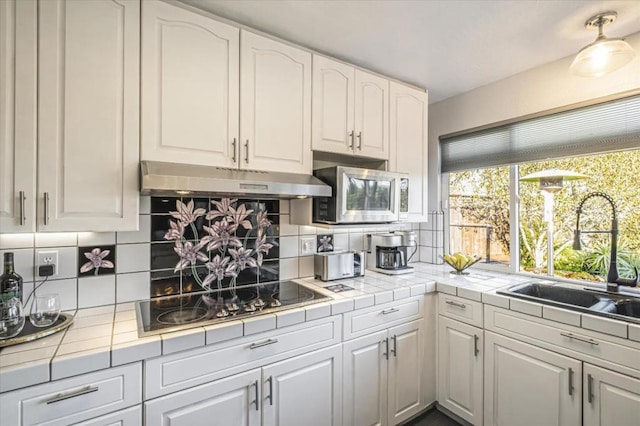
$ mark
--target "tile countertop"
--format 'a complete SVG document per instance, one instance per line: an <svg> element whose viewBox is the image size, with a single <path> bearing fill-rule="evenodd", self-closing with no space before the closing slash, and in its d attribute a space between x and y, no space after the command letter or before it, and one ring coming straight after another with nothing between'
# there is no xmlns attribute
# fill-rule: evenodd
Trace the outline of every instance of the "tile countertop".
<svg viewBox="0 0 640 426"><path fill-rule="evenodd" d="M116 366L270 330L423 294L437 291L525 313L622 337L640 341L640 326L497 295L496 290L530 280L532 277L477 270L472 270L469 275L454 275L446 265L414 264L415 270L413 274L390 276L368 271L366 277L328 282L305 278L296 281L330 296L333 300L248 318L147 337L138 338L134 302L77 310L73 324L67 330L38 340L0 349L0 393L11 390ZM355 289L336 293L323 288L338 283L347 285Z"/></svg>

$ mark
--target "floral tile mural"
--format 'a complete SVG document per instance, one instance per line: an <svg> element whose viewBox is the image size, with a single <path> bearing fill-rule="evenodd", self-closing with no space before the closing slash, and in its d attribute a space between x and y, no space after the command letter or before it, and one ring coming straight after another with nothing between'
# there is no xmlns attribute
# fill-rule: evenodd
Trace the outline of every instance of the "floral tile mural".
<svg viewBox="0 0 640 426"><path fill-rule="evenodd" d="M78 262L79 270L78 275L79 277L115 274L115 261L116 245L107 245L98 247L90 246L78 247Z"/></svg>
<svg viewBox="0 0 640 426"><path fill-rule="evenodd" d="M317 236L317 253L326 252L334 252L333 234L322 234Z"/></svg>
<svg viewBox="0 0 640 426"><path fill-rule="evenodd" d="M151 296L173 294L193 291L214 290L279 280L277 227L273 226L279 222L279 201L241 200L234 198L164 198L156 197L152 199L151 240L151 275L152 279Z"/></svg>

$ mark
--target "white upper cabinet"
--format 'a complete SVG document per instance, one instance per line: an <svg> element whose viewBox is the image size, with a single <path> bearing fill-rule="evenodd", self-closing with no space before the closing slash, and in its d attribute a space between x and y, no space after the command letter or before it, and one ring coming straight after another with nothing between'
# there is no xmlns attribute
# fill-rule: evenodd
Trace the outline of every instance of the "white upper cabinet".
<svg viewBox="0 0 640 426"><path fill-rule="evenodd" d="M36 2L28 0L24 1L9 0L0 2L0 232L35 232L36 164L36 111L37 45Z"/></svg>
<svg viewBox="0 0 640 426"><path fill-rule="evenodd" d="M237 167L239 94L239 29L177 6L157 1L144 1L142 23L142 123L141 156L143 160L150 160L230 167Z"/></svg>
<svg viewBox="0 0 640 426"><path fill-rule="evenodd" d="M250 169L302 173L312 173L311 136L311 54L293 47L243 30L241 36L241 66L240 82L241 86L240 135L241 144L240 157L242 167Z"/></svg>
<svg viewBox="0 0 640 426"><path fill-rule="evenodd" d="M126 0L67 1L61 0L39 2L38 127L38 195L42 202L38 204L39 231L97 231L136 230L138 221L139 117L139 2Z"/></svg>
<svg viewBox="0 0 640 426"><path fill-rule="evenodd" d="M358 155L374 158L383 159L389 159L389 81L381 77L356 69L355 76L355 135L354 152Z"/></svg>
<svg viewBox="0 0 640 426"><path fill-rule="evenodd" d="M312 146L314 150L342 154L347 154L385 160L389 159L389 80L355 68L349 65L314 54L313 95L313 141Z"/></svg>
<svg viewBox="0 0 640 426"><path fill-rule="evenodd" d="M427 166L428 162L427 155L428 139L427 128L428 96L426 92L390 81L390 170L409 173L409 194L408 217L409 221L425 221L427 217Z"/></svg>
<svg viewBox="0 0 640 426"><path fill-rule="evenodd" d="M355 69L351 66L317 55L313 55L313 127L312 146L314 150L344 154L352 154L354 146L354 123Z"/></svg>

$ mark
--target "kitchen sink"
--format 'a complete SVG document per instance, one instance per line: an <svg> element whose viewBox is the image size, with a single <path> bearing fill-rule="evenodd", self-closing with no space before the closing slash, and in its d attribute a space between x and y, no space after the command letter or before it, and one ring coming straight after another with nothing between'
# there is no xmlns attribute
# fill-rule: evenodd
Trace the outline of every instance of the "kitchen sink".
<svg viewBox="0 0 640 426"><path fill-rule="evenodd" d="M625 300L622 300L615 303L615 313L621 315L640 319L640 300L634 300L629 299Z"/></svg>
<svg viewBox="0 0 640 426"><path fill-rule="evenodd" d="M548 281L523 283L504 290L497 290L498 294L579 311L633 322L640 323L640 298L628 294L607 292L594 288L590 288L575 284L555 283Z"/></svg>
<svg viewBox="0 0 640 426"><path fill-rule="evenodd" d="M597 296L590 292L579 289L567 288L555 285L533 283L524 286L520 286L520 288L512 289L511 292L535 298L542 299L564 304L579 306L587 308L596 304L601 301Z"/></svg>

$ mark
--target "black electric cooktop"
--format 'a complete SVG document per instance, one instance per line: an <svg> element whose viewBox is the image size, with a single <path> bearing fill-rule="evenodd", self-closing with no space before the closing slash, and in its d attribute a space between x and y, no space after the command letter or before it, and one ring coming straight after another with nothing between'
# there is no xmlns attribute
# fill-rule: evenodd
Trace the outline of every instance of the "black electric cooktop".
<svg viewBox="0 0 640 426"><path fill-rule="evenodd" d="M293 281L282 281L272 283L238 287L234 289L226 289L207 292L189 293L177 296L171 296L136 302L136 313L139 337L175 331L204 325L208 325L235 319L240 319L325 301L331 298Z"/></svg>

